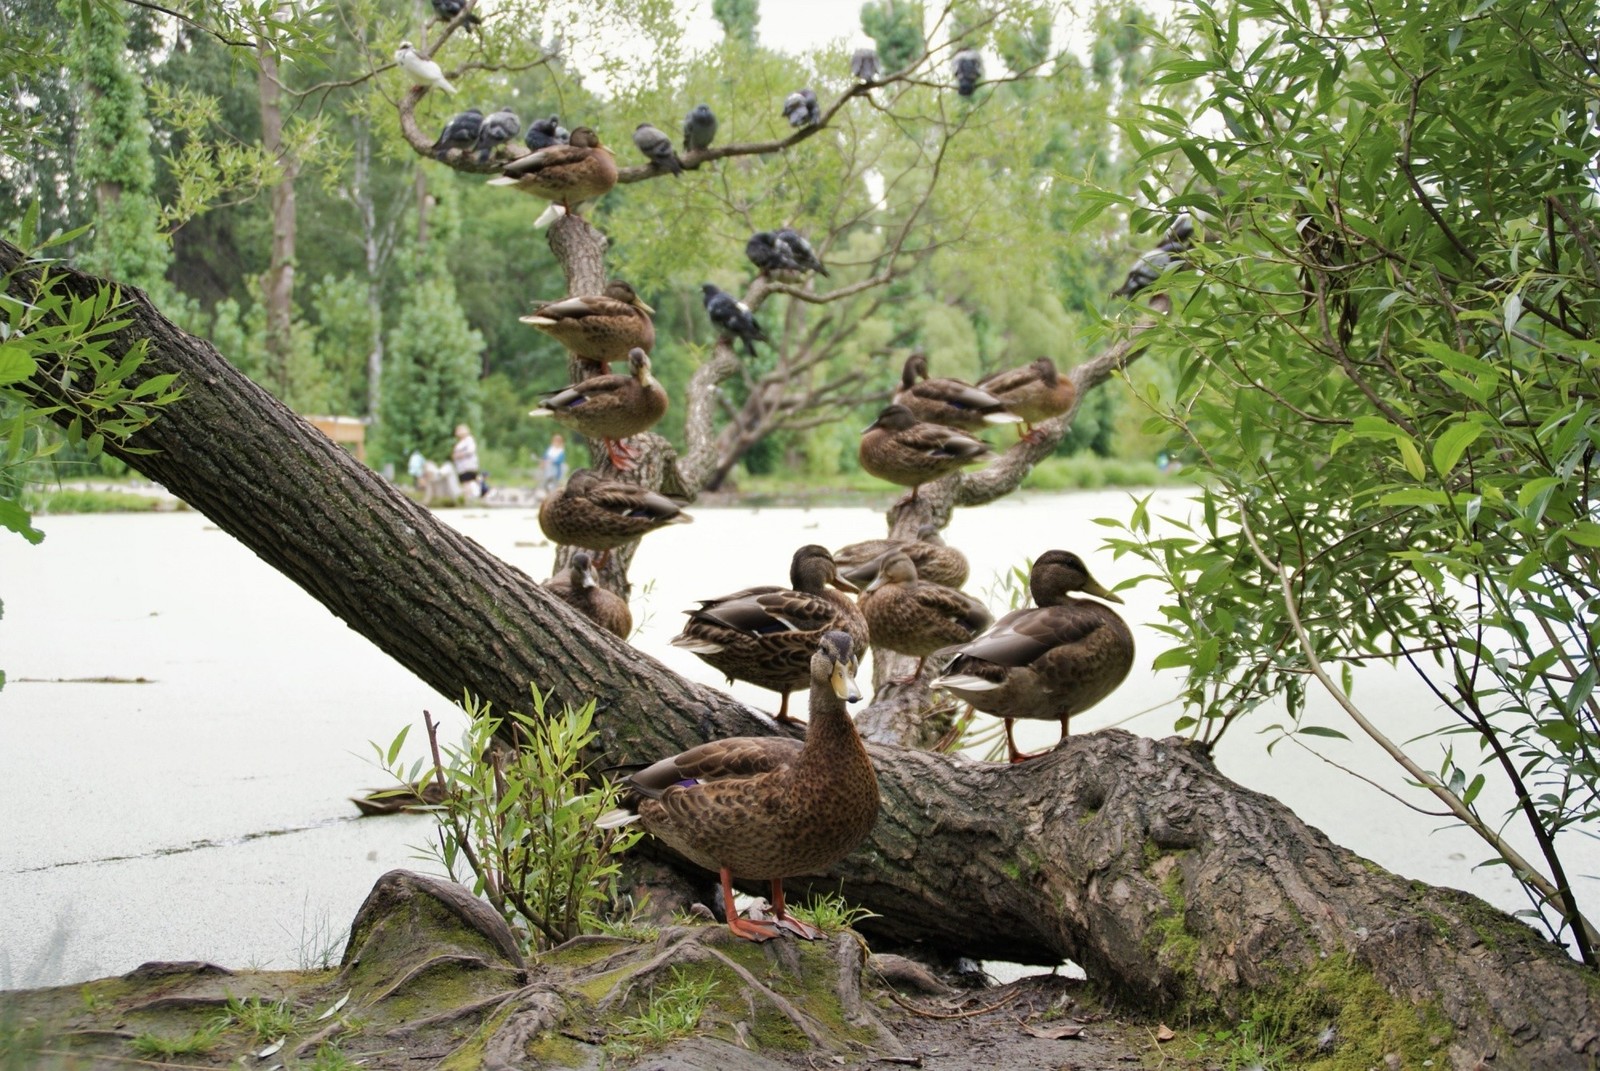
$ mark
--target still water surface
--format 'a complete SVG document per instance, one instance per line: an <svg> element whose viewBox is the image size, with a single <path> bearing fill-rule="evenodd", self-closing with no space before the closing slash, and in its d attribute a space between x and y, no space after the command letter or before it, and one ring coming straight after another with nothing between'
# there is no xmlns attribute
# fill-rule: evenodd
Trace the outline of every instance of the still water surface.
<svg viewBox="0 0 1600 1071"><path fill-rule="evenodd" d="M422 755L421 711L450 712L454 706L197 513L44 518L47 540L36 548L8 535L0 539L0 664L10 679L0 698L0 988L58 984L123 972L149 959L205 959L236 967L290 968L340 955L344 928L377 877L393 867L426 868L413 849L432 835L426 816L359 819L346 797L382 783L370 745L412 724L407 761ZM695 510L696 522L648 536L634 565L636 644L679 672L712 685L722 683L698 658L666 645L695 600L753 584L785 582L791 551L807 541L834 547L883 534L882 514L861 508ZM1268 713L1235 728L1217 757L1223 771L1245 785L1277 796L1336 840L1409 877L1468 889L1509 910L1525 905L1503 868L1473 869L1487 851L1440 819L1420 815L1290 745L1265 753ZM1051 548L1076 549L1108 587L1139 571L1099 549L1106 532L1093 518L1128 515L1130 498L1122 492L1022 496L957 515L946 535L973 560L968 590L982 598L1001 572ZM1166 643L1149 627L1169 593L1147 583L1123 593L1140 652L1134 673L1117 694L1073 722L1075 733L1115 724L1137 733L1164 737L1177 717L1178 676L1146 668ZM440 516L512 565L542 579L553 561L531 510L467 510ZM1374 670L1355 693L1396 739L1409 739L1441 718L1431 695L1404 673ZM1404 783L1372 745L1324 742L1331 756L1397 789ZM1025 747L1053 743L1054 726L1023 722ZM1578 872L1600 873L1600 851L1579 843ZM735 684L735 696L770 711L771 693ZM1180 493L1157 495L1165 513L1186 512ZM1320 702L1313 720L1343 728L1330 703ZM1435 745L1415 747L1425 766L1437 764ZM143 679L145 683L101 683L90 678Z"/></svg>

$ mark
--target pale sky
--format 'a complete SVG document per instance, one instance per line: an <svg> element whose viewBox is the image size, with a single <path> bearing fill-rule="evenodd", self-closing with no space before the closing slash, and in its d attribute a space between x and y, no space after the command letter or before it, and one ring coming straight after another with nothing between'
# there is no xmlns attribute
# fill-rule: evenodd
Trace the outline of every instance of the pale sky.
<svg viewBox="0 0 1600 1071"><path fill-rule="evenodd" d="M862 0L761 0L758 33L761 43L768 48L795 53L842 38L847 39L860 32L859 13ZM685 11L688 47L696 49L713 44L721 38L721 28L711 14L711 0L680 0L680 10Z"/></svg>

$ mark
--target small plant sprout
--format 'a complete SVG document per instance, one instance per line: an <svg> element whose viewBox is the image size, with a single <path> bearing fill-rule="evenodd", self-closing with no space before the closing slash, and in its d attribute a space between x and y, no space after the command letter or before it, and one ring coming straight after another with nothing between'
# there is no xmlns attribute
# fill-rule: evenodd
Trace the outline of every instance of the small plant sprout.
<svg viewBox="0 0 1600 1071"><path fill-rule="evenodd" d="M863 907L850 905L841 894L824 893L813 895L802 905L791 905L790 910L794 915L828 933L836 933L850 928L863 919L881 917L875 913Z"/></svg>
<svg viewBox="0 0 1600 1071"><path fill-rule="evenodd" d="M693 1033L717 991L717 980L712 977L692 977L674 967L671 982L665 986L652 988L641 1013L618 1020L618 1031L611 1040L627 1048L656 1047Z"/></svg>

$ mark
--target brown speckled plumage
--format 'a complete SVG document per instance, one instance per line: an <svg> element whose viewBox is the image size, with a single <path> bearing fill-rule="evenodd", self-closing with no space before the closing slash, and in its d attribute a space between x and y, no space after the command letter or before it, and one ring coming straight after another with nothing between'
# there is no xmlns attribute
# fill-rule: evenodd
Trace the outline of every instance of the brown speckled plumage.
<svg viewBox="0 0 1600 1071"><path fill-rule="evenodd" d="M650 429L665 413L669 401L665 391L651 373L651 361L643 349L634 349L629 356L629 374L605 374L593 376L542 397L540 408L530 411L530 416L547 416L583 435L613 441L624 439Z"/></svg>
<svg viewBox="0 0 1600 1071"><path fill-rule="evenodd" d="M651 308L643 302L629 284L621 280L612 280L600 295L580 296L536 304L534 312L520 319L559 341L577 357L601 364L627 359L632 348L652 351L655 339Z"/></svg>
<svg viewBox="0 0 1600 1071"><path fill-rule="evenodd" d="M671 645L689 650L727 676L782 694L778 717L787 720L788 693L805 686L810 677L812 656L823 633L839 629L850 635L858 650L864 650L868 641L868 625L852 598L828 586L855 591L855 586L840 580L830 553L818 544L797 549L790 565L791 590L772 586L753 587L702 602L698 608L687 612L689 619Z"/></svg>
<svg viewBox="0 0 1600 1071"><path fill-rule="evenodd" d="M969 640L991 624L993 617L982 603L960 591L919 579L910 558L903 552L895 551L888 555L877 579L861 596L861 609L866 618L874 645L919 658L915 675L919 675L926 657L939 649Z"/></svg>
<svg viewBox="0 0 1600 1071"><path fill-rule="evenodd" d="M565 487L545 499L539 510L540 526L546 537L557 543L597 550L613 549L667 524L689 522L693 520L674 501L638 485L602 478L590 470L580 469L573 472Z"/></svg>
<svg viewBox="0 0 1600 1071"><path fill-rule="evenodd" d="M986 444L959 430L918 420L905 406L894 404L883 409L877 419L864 431L857 454L863 469L875 476L899 484L916 488L922 484L950 474L970 464L987 459L993 455Z"/></svg>
<svg viewBox="0 0 1600 1071"><path fill-rule="evenodd" d="M570 208L582 201L598 197L609 191L617 182L618 172L612 152L602 145L594 131L586 126L572 130L568 143L549 146L513 160L504 167L500 177L490 180L490 185L510 185L522 191Z"/></svg>
<svg viewBox="0 0 1600 1071"><path fill-rule="evenodd" d="M1067 412L1076 401L1076 389L1071 380L1061 375L1049 357L1042 357L1025 366L995 372L981 378L978 385L1000 399L1009 411L1023 419L1026 428Z"/></svg>
<svg viewBox="0 0 1600 1071"><path fill-rule="evenodd" d="M567 570L547 580L544 586L558 597L601 627L625 640L632 633L632 616L626 600L599 584L590 555L580 551L572 556Z"/></svg>
<svg viewBox="0 0 1600 1071"><path fill-rule="evenodd" d="M847 633L835 631L822 635L809 662L810 718L804 743L782 737L736 738L709 742L659 762L627 778L623 807L634 812L645 829L694 863L721 874L725 892L731 892L730 875L772 881L773 905L780 926L807 937L816 933L786 917L781 884L784 877L820 873L850 852L871 830L880 808L876 773L846 710L846 699L855 697L853 644ZM730 925L739 935L761 940L777 935L777 927L730 916Z"/></svg>
<svg viewBox="0 0 1600 1071"><path fill-rule="evenodd" d="M870 540L848 545L832 552L841 576L859 586L866 586L876 579L887 556L898 549L910 557L920 579L959 589L969 577L969 562L959 549L944 544L936 525L929 524L920 529L917 541L889 539Z"/></svg>
<svg viewBox="0 0 1600 1071"><path fill-rule="evenodd" d="M1020 419L1007 411L1004 402L985 389L953 378L930 378L926 356L915 352L907 360L903 370L901 385L891 401L906 407L920 420L971 431L993 423L1015 423Z"/></svg>
<svg viewBox="0 0 1600 1071"><path fill-rule="evenodd" d="M1037 607L1012 611L982 637L938 653L956 655L935 683L977 709L1006 719L1008 739L1013 718L1059 720L1065 737L1069 718L1100 702L1125 680L1133 662L1134 646L1131 630L1114 610L1100 602L1070 597L1075 590L1120 603L1121 599L1094 580L1077 554L1053 549L1035 561L1029 584ZM1013 762L1022 757L1012 745Z"/></svg>

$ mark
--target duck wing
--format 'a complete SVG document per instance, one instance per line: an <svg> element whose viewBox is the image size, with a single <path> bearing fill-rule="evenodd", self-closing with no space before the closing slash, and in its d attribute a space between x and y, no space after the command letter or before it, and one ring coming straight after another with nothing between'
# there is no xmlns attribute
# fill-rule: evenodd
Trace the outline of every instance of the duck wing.
<svg viewBox="0 0 1600 1071"><path fill-rule="evenodd" d="M569 320L578 320L596 317L609 317L632 316L635 310L634 305L601 295L574 297L536 304L533 314L520 318L524 322L538 324Z"/></svg>
<svg viewBox="0 0 1600 1071"><path fill-rule="evenodd" d="M590 157L595 150L563 143L544 148L523 156L506 164L502 170L502 174L514 178L537 173L555 167L568 165L580 162Z"/></svg>
<svg viewBox="0 0 1600 1071"><path fill-rule="evenodd" d="M776 771L792 765L803 747L803 741L787 737L739 737L708 742L661 760L627 778L628 785L641 796L658 800L667 788L751 778Z"/></svg>

